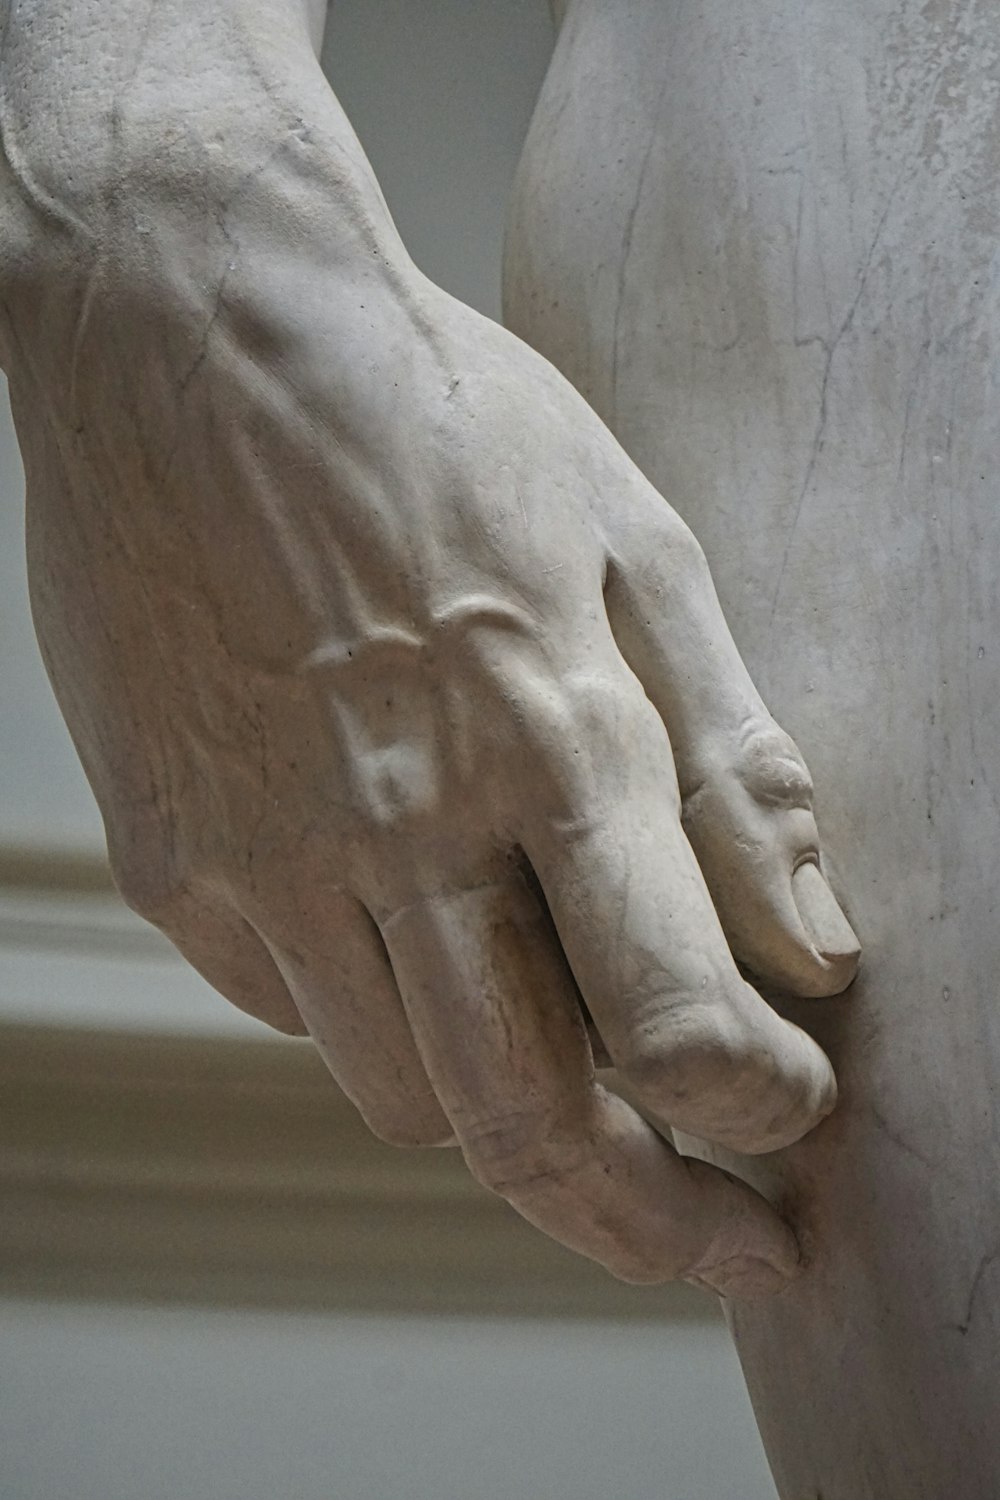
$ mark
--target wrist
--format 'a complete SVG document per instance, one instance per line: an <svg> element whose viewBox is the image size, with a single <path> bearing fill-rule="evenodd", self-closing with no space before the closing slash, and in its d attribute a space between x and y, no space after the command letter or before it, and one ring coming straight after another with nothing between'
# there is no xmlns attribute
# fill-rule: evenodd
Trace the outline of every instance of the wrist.
<svg viewBox="0 0 1000 1500"><path fill-rule="evenodd" d="M112 42L108 23L117 11L133 15L133 0L103 0L98 22L73 34L47 58L46 29L60 13L81 9L73 0L39 0L31 27L21 23L21 6L13 8L0 65L6 156L0 162L7 273L15 260L30 279L57 286L87 273L96 253L109 247L118 266L147 261L150 237L165 236L183 254L186 242L198 247L217 233L258 250L272 242L280 254L291 241L320 247L329 267L378 256L386 265L408 261L363 151L313 57L306 25L307 0L290 0L303 25L277 44L275 6L251 0L218 0L184 29L171 22L174 0L161 1L144 42L137 46L134 26Z"/></svg>
<svg viewBox="0 0 1000 1500"><path fill-rule="evenodd" d="M0 0L4 31L0 62L0 92L4 105L4 185L45 220L80 227L91 222L98 207L117 191L141 191L169 172L173 158L180 172L190 169L199 149L224 161L227 155L249 172L286 132L303 124L308 113L328 104L330 95L314 51L320 0L208 0L192 7L191 0L158 0L152 11L143 0Z"/></svg>

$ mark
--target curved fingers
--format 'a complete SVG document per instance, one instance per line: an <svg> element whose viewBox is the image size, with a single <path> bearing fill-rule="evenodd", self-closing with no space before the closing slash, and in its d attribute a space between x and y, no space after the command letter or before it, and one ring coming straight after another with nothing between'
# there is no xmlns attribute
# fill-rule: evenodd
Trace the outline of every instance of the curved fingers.
<svg viewBox="0 0 1000 1500"><path fill-rule="evenodd" d="M305 894L294 925L278 929L272 915L265 941L311 1036L337 1082L357 1108L373 1133L388 1144L410 1146L452 1144L453 1133L431 1086L416 1047L382 938L373 919L357 899L340 890Z"/></svg>
<svg viewBox="0 0 1000 1500"><path fill-rule="evenodd" d="M146 914L208 983L236 1007L273 1028L290 1036L306 1036L308 1029L268 949L249 923L221 898L186 891L171 898L168 907L155 915Z"/></svg>
<svg viewBox="0 0 1000 1500"><path fill-rule="evenodd" d="M735 954L753 973L780 982L785 989L804 997L823 997L841 993L855 976L859 952L857 940L822 873L819 836L812 810L812 791L808 773L794 743L772 723L748 726L725 762L719 756L684 799L683 824Z"/></svg>
<svg viewBox="0 0 1000 1500"><path fill-rule="evenodd" d="M812 815L812 787L798 749L770 718L742 662L722 612L702 550L684 523L640 476L634 479L610 521L617 553L609 566L605 600L614 638L669 730L685 805L685 824L734 954L755 973L800 996L827 996L840 993L855 977L860 944L822 874L818 834Z"/></svg>
<svg viewBox="0 0 1000 1500"><path fill-rule="evenodd" d="M545 814L535 807L523 821L520 837L543 888L559 936L589 1010L615 1064L655 1115L697 1136L744 1151L767 1152L798 1139L833 1107L837 1089L825 1055L802 1031L779 1017L738 975L696 860L682 830L669 743L662 722L623 667L617 684L600 686L586 712L585 757L572 738L553 751L565 763L548 778L569 788L577 803L575 816Z"/></svg>
<svg viewBox="0 0 1000 1500"><path fill-rule="evenodd" d="M383 923L383 931L420 1053L474 1175L554 1239L599 1261L625 1280L651 1282L687 1275L732 1296L774 1291L794 1273L799 1258L793 1235L761 1197L717 1170L683 1160L636 1112L597 1083L573 982L544 911L523 878L515 874L469 890L446 892L409 905Z"/></svg>

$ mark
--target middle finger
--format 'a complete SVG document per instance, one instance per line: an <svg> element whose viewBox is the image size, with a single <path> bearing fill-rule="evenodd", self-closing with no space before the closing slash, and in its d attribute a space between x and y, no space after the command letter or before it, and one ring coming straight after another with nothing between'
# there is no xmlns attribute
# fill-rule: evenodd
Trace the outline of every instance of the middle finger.
<svg viewBox="0 0 1000 1500"><path fill-rule="evenodd" d="M799 1253L790 1230L758 1194L711 1167L681 1158L633 1109L598 1084L572 978L544 909L521 874L514 872L468 889L449 889L407 904L381 923L391 961L427 1072L475 1176L552 1237L604 1264L626 1281L653 1282L688 1276L726 1293L747 1295L774 1289L794 1273Z"/></svg>

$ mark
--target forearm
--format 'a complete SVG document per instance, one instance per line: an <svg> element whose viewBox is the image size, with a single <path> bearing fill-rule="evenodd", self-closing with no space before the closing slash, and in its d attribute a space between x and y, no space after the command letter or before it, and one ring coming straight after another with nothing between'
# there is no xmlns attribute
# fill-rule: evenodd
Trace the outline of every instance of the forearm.
<svg viewBox="0 0 1000 1500"><path fill-rule="evenodd" d="M208 329L234 321L242 333L279 345L290 319L335 328L338 315L405 301L417 279L356 137L318 67L307 32L305 5L288 8L266 0L220 0L189 15L186 1L162 0L150 14L132 0L103 0L95 7L68 0L40 0L31 8L10 5L0 65L3 137L0 272L5 289L0 357L11 376L24 375L28 362L50 405L67 401L66 422L79 426L72 399L98 338L108 352L125 343L156 343L167 381L171 364L182 381Z"/></svg>
<svg viewBox="0 0 1000 1500"><path fill-rule="evenodd" d="M30 7L8 0L0 59L0 126L3 136L3 202L6 224L51 269L61 248L77 267L87 248L128 254L137 247L127 239L135 225L153 232L185 222L195 234L237 201L249 233L254 210L272 232L276 213L287 219L286 228L324 237L326 254L334 259L354 247L400 256L401 247L361 148L318 67L309 30L317 9L311 0L219 0L197 7L184 0L161 0L151 8L137 0L39 0Z"/></svg>
<svg viewBox="0 0 1000 1500"><path fill-rule="evenodd" d="M145 103L161 112L172 104L200 112L217 95L226 75L271 51L278 67L310 49L310 0L212 0L200 6L185 0L69 0L0 0L3 27L0 63L4 134L26 152L53 155L77 165L83 152L106 152L109 134L126 139Z"/></svg>
<svg viewBox="0 0 1000 1500"><path fill-rule="evenodd" d="M151 73L160 72L165 91L194 99L186 85L203 84L237 61L293 65L310 51L318 58L328 0L207 0L201 5L188 0L9 0L0 0L0 65L6 130L13 122L43 132L49 141L67 125L74 127L66 142L70 145L81 125L95 122L102 109L121 126L131 92L149 89ZM32 120L33 105L47 104L55 118Z"/></svg>

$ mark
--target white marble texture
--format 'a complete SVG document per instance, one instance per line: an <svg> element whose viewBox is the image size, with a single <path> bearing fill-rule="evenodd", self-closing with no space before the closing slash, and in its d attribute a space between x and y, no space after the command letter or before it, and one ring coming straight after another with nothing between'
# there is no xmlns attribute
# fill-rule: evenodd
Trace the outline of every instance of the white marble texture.
<svg viewBox="0 0 1000 1500"><path fill-rule="evenodd" d="M996 1415L1000 1407L1000 1010L997 1005L997 852L1000 847L1000 596L997 241L1000 176L1000 46L991 8L904 0L703 0L677 7L651 0L571 0L521 171L508 270L508 307L513 325L570 375L701 538L738 642L768 701L800 743L815 773L827 849L866 947L861 974L845 1001L787 1008L827 1047L839 1074L839 1109L798 1146L738 1169L795 1207L812 1260L805 1275L769 1306L732 1305L731 1319L779 1489L785 1500L983 1500L1000 1492Z"/></svg>

